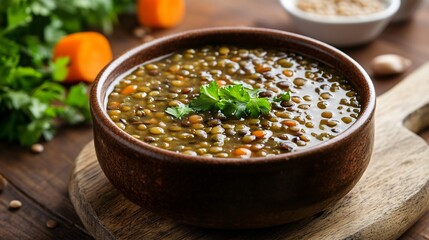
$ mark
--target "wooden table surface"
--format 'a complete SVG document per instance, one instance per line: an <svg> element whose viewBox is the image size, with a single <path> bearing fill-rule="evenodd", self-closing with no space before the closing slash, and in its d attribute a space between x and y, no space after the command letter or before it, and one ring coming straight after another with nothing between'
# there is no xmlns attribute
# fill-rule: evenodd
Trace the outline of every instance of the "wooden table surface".
<svg viewBox="0 0 429 240"><path fill-rule="evenodd" d="M40 154L35 154L26 149L7 143L0 143L0 174L7 178L9 185L0 195L0 239L88 239L92 238L84 229L69 200L67 187L74 159L84 145L92 139L92 127L88 126L61 128L53 142L44 143L45 151ZM271 28L294 32L296 31L277 0L253 1L245 0L187 0L187 11L185 19L181 25L173 29L154 32L153 36L157 37L190 29L218 26L235 26L239 25ZM410 72L429 60L429 4L425 3L419 10L412 21L399 24L391 24L376 41L370 44L356 48L343 50L356 60L370 73L370 62L372 58L380 54L391 53L399 54L411 59L413 63ZM133 35L133 31L137 25L133 17L125 16L110 39L116 56L127 49L142 43L142 39L137 38ZM400 239L429 239L429 211L410 229ZM381 94L403 79L404 75L383 79L373 78L377 94ZM8 210L8 202L15 199L20 200L23 204L22 208L14 211ZM54 229L46 228L46 221L51 219L56 221L60 224ZM429 141L429 131L423 131L420 135Z"/></svg>

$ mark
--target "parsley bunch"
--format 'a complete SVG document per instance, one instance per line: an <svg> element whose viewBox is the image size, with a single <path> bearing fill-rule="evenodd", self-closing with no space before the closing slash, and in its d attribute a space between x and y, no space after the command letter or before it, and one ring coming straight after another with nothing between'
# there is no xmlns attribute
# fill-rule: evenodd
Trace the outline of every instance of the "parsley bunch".
<svg viewBox="0 0 429 240"><path fill-rule="evenodd" d="M258 98L258 90L251 89L239 84L231 85L219 88L215 80L209 84L200 87L200 95L195 99L190 102L189 106L183 104L173 108L167 108L165 112L177 118L180 118L192 112L199 112L203 111L216 110L220 111L228 117L240 118L248 116L257 117L260 115L266 115L271 109L271 104L268 98Z"/></svg>
<svg viewBox="0 0 429 240"><path fill-rule="evenodd" d="M60 58L53 62L51 57L53 47L58 40L66 34L79 31L88 26L100 27L106 32L110 32L119 9L124 11L124 6L134 1L130 0L122 1L116 0L3 0L0 7L0 131L0 140L18 142L22 145L28 146L36 142L42 137L48 141L53 137L58 121L73 124L84 122L90 118L86 85L80 84L67 89L60 83L67 75L68 58Z"/></svg>

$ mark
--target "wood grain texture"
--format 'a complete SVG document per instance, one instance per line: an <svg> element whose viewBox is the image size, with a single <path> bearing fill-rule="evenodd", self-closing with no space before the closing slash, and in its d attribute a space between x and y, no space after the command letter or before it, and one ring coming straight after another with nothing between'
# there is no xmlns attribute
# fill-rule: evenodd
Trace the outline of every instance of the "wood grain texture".
<svg viewBox="0 0 429 240"><path fill-rule="evenodd" d="M68 197L67 187L70 177L73 161L84 146L92 137L92 130L90 126L80 128L71 128L61 129L54 140L48 143L43 143L46 151L41 154L32 154L26 149L5 143L0 143L0 174L4 175L12 184L0 195L0 239L61 239L65 236L74 236L74 239L90 239L79 220ZM281 8L277 0L267 0L263 1L251 0L187 0L187 10L184 22L176 28L154 31L151 35L158 37L191 29L215 26L230 26L239 25L263 27L296 32L289 18ZM409 71L402 75L393 76L386 78L372 78L378 95L387 91L398 83L409 73L414 70L429 59L429 0L417 12L413 21L390 25L373 43L357 48L343 50L358 62L371 74L370 62L372 58L380 54L391 53L399 54L411 59L414 63ZM138 26L134 16L121 16L120 23L116 28L113 35L108 36L112 46L114 55L117 56L122 52L141 43L142 40L133 36L133 29ZM405 240L416 240L429 239L429 211L399 239ZM6 205L12 198L18 198L23 201L25 207L17 212L10 212ZM52 230L44 227L45 218L51 218L59 220L60 224L56 229ZM425 134L425 138L429 143L429 134ZM23 193L18 196L15 192Z"/></svg>
<svg viewBox="0 0 429 240"><path fill-rule="evenodd" d="M87 233L75 212L68 196L67 188L72 168L72 162L82 148L92 137L90 125L74 128L62 128L54 142L44 143L45 151L39 154L35 154L26 149L14 145L2 143L0 145L0 173L8 179L9 184L0 195L0 239L83 239L91 239L91 236ZM9 202L14 199L20 200L24 206L16 211L10 211L7 206ZM55 219L60 225L54 229L47 228L45 224L48 219Z"/></svg>
<svg viewBox="0 0 429 240"><path fill-rule="evenodd" d="M296 223L273 228L247 231L211 230L182 225L157 216L131 203L114 189L102 172L96 159L92 141L88 144L77 158L69 188L71 199L79 216L89 232L97 239L245 239L253 238L292 239L393 239L398 237L419 219L429 207L429 148L425 141L415 134L429 123L429 62L404 80L397 86L379 98L376 113L376 134L374 154L365 174L352 191L330 209L312 218Z"/></svg>

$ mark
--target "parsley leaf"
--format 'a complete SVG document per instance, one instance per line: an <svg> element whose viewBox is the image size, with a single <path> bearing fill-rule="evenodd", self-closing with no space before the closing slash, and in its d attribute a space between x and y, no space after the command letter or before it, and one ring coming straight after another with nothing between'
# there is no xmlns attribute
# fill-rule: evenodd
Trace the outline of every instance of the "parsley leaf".
<svg viewBox="0 0 429 240"><path fill-rule="evenodd" d="M189 106L196 111L206 111L212 109L219 108L218 104L219 100L219 88L215 80L209 84L201 86L200 89L200 93L199 97L192 101Z"/></svg>
<svg viewBox="0 0 429 240"><path fill-rule="evenodd" d="M65 79L68 73L68 69L67 67L70 61L69 57L58 57L54 62L50 63L50 65L52 72L52 79L55 81L61 81Z"/></svg>
<svg viewBox="0 0 429 240"><path fill-rule="evenodd" d="M236 84L238 85L227 86L220 89L220 96L225 99L227 100L238 101L246 101L250 100L250 95L248 91L241 85Z"/></svg>
<svg viewBox="0 0 429 240"><path fill-rule="evenodd" d="M261 113L261 115L265 115L268 114L271 109L271 104L267 98L253 98L247 103L246 108L249 113L250 116L255 118L259 116Z"/></svg>
<svg viewBox="0 0 429 240"><path fill-rule="evenodd" d="M281 95L274 99L274 101L278 102L283 101L289 101L291 97L290 94L290 92L288 92L281 94Z"/></svg>
<svg viewBox="0 0 429 240"><path fill-rule="evenodd" d="M63 115L63 119L71 124L75 124L89 120L91 118L90 111L89 103L87 93L87 86L82 83L74 86L70 88L68 95L64 101L66 106L64 111L75 111L74 116L67 115ZM76 121L76 119L80 119L80 121Z"/></svg>
<svg viewBox="0 0 429 240"><path fill-rule="evenodd" d="M179 119L193 111L193 109L184 104L180 104L180 105L175 107L171 107L167 108L165 112Z"/></svg>
<svg viewBox="0 0 429 240"><path fill-rule="evenodd" d="M49 103L53 101L63 101L64 99L65 94L65 90L63 86L57 83L51 82L45 82L34 90L32 96L37 99L38 99L43 102Z"/></svg>
<svg viewBox="0 0 429 240"><path fill-rule="evenodd" d="M221 110L227 117L232 117L241 118L247 116L247 113L246 102L234 101L226 101L226 102Z"/></svg>
<svg viewBox="0 0 429 240"><path fill-rule="evenodd" d="M21 7L19 3L15 3L8 7L6 12L8 25L7 26L7 30L12 30L20 26L25 25L31 22L32 18L31 14L28 8L22 6Z"/></svg>

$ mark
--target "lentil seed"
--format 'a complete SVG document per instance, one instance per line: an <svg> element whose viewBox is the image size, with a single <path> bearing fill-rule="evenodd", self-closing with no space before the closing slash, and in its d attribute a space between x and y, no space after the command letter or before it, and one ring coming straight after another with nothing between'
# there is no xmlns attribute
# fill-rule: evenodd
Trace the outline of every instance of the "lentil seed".
<svg viewBox="0 0 429 240"><path fill-rule="evenodd" d="M256 138L256 136L252 135L246 135L242 138L242 142L245 143L249 143L253 142Z"/></svg>
<svg viewBox="0 0 429 240"><path fill-rule="evenodd" d="M326 109L327 107L327 103L324 101L320 102L319 101L317 105L318 107L318 108L322 109Z"/></svg>
<svg viewBox="0 0 429 240"><path fill-rule="evenodd" d="M203 118L202 116L198 115L193 115L189 116L189 121L194 124L194 123L198 123L202 122Z"/></svg>
<svg viewBox="0 0 429 240"><path fill-rule="evenodd" d="M230 51L230 49L226 47L222 47L219 49L219 53L223 55L227 55Z"/></svg>
<svg viewBox="0 0 429 240"><path fill-rule="evenodd" d="M304 86L306 84L306 80L302 78L295 78L294 83L296 85L300 87Z"/></svg>
<svg viewBox="0 0 429 240"><path fill-rule="evenodd" d="M193 139L195 136L193 134L187 133L182 133L178 135L178 138L183 139Z"/></svg>
<svg viewBox="0 0 429 240"><path fill-rule="evenodd" d="M54 229L55 228L59 225L57 221L50 219L46 222L46 226L51 229Z"/></svg>
<svg viewBox="0 0 429 240"><path fill-rule="evenodd" d="M191 127L194 129L203 129L204 128L204 124L200 123L194 123L196 124L192 124Z"/></svg>
<svg viewBox="0 0 429 240"><path fill-rule="evenodd" d="M222 133L226 130L224 128L219 125L214 127L213 127L211 131L212 134L217 134Z"/></svg>
<svg viewBox="0 0 429 240"><path fill-rule="evenodd" d="M197 156L197 153L195 151L188 150L181 152L186 155Z"/></svg>
<svg viewBox="0 0 429 240"><path fill-rule="evenodd" d="M18 209L22 207L22 202L18 200L13 200L9 202L9 208L12 209Z"/></svg>
<svg viewBox="0 0 429 240"><path fill-rule="evenodd" d="M348 117L343 117L342 120L344 123L348 124L352 122L352 118Z"/></svg>
<svg viewBox="0 0 429 240"><path fill-rule="evenodd" d="M205 148L198 148L196 151L197 154L199 155L203 155L207 153L207 149Z"/></svg>
<svg viewBox="0 0 429 240"><path fill-rule="evenodd" d="M322 112L321 115L323 118L332 118L333 115L332 112L328 111L324 111L326 112Z"/></svg>
<svg viewBox="0 0 429 240"><path fill-rule="evenodd" d="M324 99L326 100L331 98L333 96L329 93L322 93L320 96Z"/></svg>
<svg viewBox="0 0 429 240"><path fill-rule="evenodd" d="M210 153L218 153L224 150L223 149L222 147L210 147L209 150Z"/></svg>
<svg viewBox="0 0 429 240"><path fill-rule="evenodd" d="M174 132L178 132L182 130L182 127L176 125L173 125L169 126L168 130L169 128L169 130Z"/></svg>
<svg viewBox="0 0 429 240"><path fill-rule="evenodd" d="M277 63L281 66L287 68L289 68L293 66L293 64L286 59L280 59Z"/></svg>
<svg viewBox="0 0 429 240"><path fill-rule="evenodd" d="M333 127L338 125L338 122L335 120L329 120L327 123L328 126Z"/></svg>
<svg viewBox="0 0 429 240"><path fill-rule="evenodd" d="M295 148L295 144L294 144L290 142L281 142L279 146L281 149L287 152L290 152L294 150Z"/></svg>
<svg viewBox="0 0 429 240"><path fill-rule="evenodd" d="M164 134L164 129L160 127L151 127L149 130L150 133L157 135Z"/></svg>
<svg viewBox="0 0 429 240"><path fill-rule="evenodd" d="M195 135L200 137L203 138L207 138L208 135L207 134L204 130L196 130L195 133Z"/></svg>
<svg viewBox="0 0 429 240"><path fill-rule="evenodd" d="M226 153L219 153L215 155L215 157L224 158L228 157L229 155Z"/></svg>
<svg viewBox="0 0 429 240"><path fill-rule="evenodd" d="M37 144L33 144L31 147L31 151L35 153L42 153L44 150L44 146L42 144L36 143Z"/></svg>
<svg viewBox="0 0 429 240"><path fill-rule="evenodd" d="M221 121L218 119L214 119L210 120L207 122L208 126L214 126L221 125Z"/></svg>

